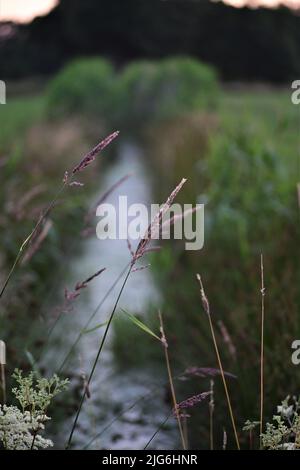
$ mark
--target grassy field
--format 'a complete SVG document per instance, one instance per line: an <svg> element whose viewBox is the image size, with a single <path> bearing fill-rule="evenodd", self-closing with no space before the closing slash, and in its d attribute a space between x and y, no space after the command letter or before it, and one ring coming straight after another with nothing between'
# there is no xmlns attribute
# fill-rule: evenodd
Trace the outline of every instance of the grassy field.
<svg viewBox="0 0 300 470"><path fill-rule="evenodd" d="M205 203L205 247L200 253L187 253L179 243L167 246L151 260L158 284L164 293L164 311L170 339L170 352L177 373L192 365L200 367L217 366L215 354L207 321L201 310L201 303L194 273L201 272L212 307L217 337L221 348L225 369L237 375L238 381L229 381L240 428L247 419L259 421L260 366L261 277L260 254L264 254L266 293L266 332L265 411L266 419L271 420L277 405L287 395L298 395L297 370L291 362L291 344L299 335L299 293L296 287L300 280L296 253L299 239L297 184L299 180L299 160L298 153L299 109L291 104L289 91L267 89L261 90L223 90L217 111L188 115L151 129L148 134L149 154L154 161L153 183L160 201L167 186L172 188L183 176L188 178L188 183L179 196L180 202ZM124 323L118 326L115 345L119 357L134 364L139 357L146 362L145 345L138 351L138 338L134 339L138 353L131 356L126 346L128 335L138 335L133 327L124 335ZM191 421L192 436L201 436L204 448L208 446L207 427L198 424L207 421L206 410L196 412ZM230 428L224 395L217 380L218 410L215 414L218 429ZM209 387L209 379L197 380L182 387L186 396ZM151 312L150 326L157 328L156 312ZM157 353L149 340L149 355ZM199 446L198 439L191 437L192 443Z"/></svg>
<svg viewBox="0 0 300 470"><path fill-rule="evenodd" d="M225 370L238 376L228 382L239 430L247 419L259 421L260 389L261 253L263 253L266 291L265 370L265 419L270 421L275 408L286 396L298 394L297 369L291 363L291 342L300 335L299 308L299 272L297 259L299 240L297 184L299 180L299 110L291 104L289 91L265 87L257 89L223 88L215 95L215 82L212 88L213 100L208 105L200 101L197 109L189 109L190 98L182 91L182 114L176 106L172 115L160 116L156 107L155 119L147 116L146 125L135 127L143 110L135 102L136 122L122 124L125 115L130 113L130 100L116 100L116 96L125 98L123 82L118 84L105 108L110 109L109 118L94 112L95 102L82 96L84 103L93 103L93 109L73 110L74 99L87 90L83 87L68 95L68 110L63 106L55 117L55 101L67 85L63 76L43 94L16 98L0 108L0 173L2 213L0 219L0 259L1 283L17 251L41 209L56 191L66 169L94 143L95 130L104 132L117 123L143 146L157 201L163 201L183 177L189 178L186 186L178 196L178 201L183 203L205 203L205 247L199 252L186 252L180 242L169 242L160 253L151 254L152 270L163 297L162 308L169 345L169 352L175 376L192 366L218 368L208 322L202 308L196 273L201 274L210 303ZM84 195L74 193L59 206L51 219L52 227L42 248L33 259L18 272L1 307L1 338L7 341L10 361L27 369L31 366L23 355L27 338L20 342L30 311L30 318L38 318L42 299L57 268L70 253L64 253L71 238L77 235L93 189L93 177L88 175L83 180L89 188ZM127 319L117 319L114 323L114 348L120 367L140 367L149 362L161 370L161 353L149 338ZM221 379L215 380L215 408L214 415L217 443L221 446L224 427L228 433L229 447L235 447ZM209 447L208 410L207 406L193 409L189 425L191 447ZM185 398L211 388L210 379L195 375L190 381L176 381L177 394ZM131 87L144 77L144 69L137 71L125 74L124 84ZM148 84L151 93L144 91L143 100L160 90L161 78L160 73ZM147 321L150 328L159 331L157 313L149 308ZM100 66L104 85L112 71ZM36 337L34 341L34 351L38 352L44 339ZM241 444L248 447L248 436L241 433ZM115 113L119 104L122 113ZM82 68L83 75L87 69L85 64ZM99 72L95 63L94 74ZM129 342L134 348L128 349Z"/></svg>

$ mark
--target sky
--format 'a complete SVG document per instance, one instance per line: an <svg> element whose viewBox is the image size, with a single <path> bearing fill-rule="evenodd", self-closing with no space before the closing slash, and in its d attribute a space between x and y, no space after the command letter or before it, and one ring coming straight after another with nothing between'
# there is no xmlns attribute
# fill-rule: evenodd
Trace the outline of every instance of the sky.
<svg viewBox="0 0 300 470"><path fill-rule="evenodd" d="M55 5L57 2L57 0L0 0L0 20L12 20L20 22L28 22L34 18L35 16L47 14Z"/></svg>
<svg viewBox="0 0 300 470"><path fill-rule="evenodd" d="M46 14L54 7L58 0L0 0L0 20L11 20L19 22L28 22L36 16ZM262 6L275 7L282 4L292 8L300 7L300 0L223 0L224 2L237 7L241 7L246 5L254 7Z"/></svg>
<svg viewBox="0 0 300 470"><path fill-rule="evenodd" d="M262 6L269 7L277 7L281 4L287 6L291 8L295 8L299 7L300 9L300 0L224 0L224 2L233 6L240 7L247 5L249 6L256 7Z"/></svg>

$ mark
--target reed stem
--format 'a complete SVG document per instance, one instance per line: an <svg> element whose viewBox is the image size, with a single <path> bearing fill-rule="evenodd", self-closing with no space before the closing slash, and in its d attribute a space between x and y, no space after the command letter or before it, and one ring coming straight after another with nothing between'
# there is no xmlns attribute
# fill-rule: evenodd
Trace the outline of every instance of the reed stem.
<svg viewBox="0 0 300 470"><path fill-rule="evenodd" d="M207 313L211 333L218 363L221 374L223 384L228 406L230 416L234 433L237 448L240 450L240 445L234 416L226 380L222 363L217 343L213 324L211 316L210 311L209 303L204 290L201 278L199 274L197 274L197 278L199 282L201 291L202 302L206 313Z"/></svg>
<svg viewBox="0 0 300 470"><path fill-rule="evenodd" d="M161 312L159 312L160 327L162 338L162 342L164 349L166 363L169 381L174 409L176 416L178 424L181 439L183 448L185 451L187 448L180 416L180 412L178 408L175 390L170 363L168 351L168 346L164 330L163 320L162 317Z"/></svg>
<svg viewBox="0 0 300 470"><path fill-rule="evenodd" d="M89 326L101 307L109 296L118 283L125 273L129 266L129 264L126 265L126 266L121 272L106 293L94 310L93 312L83 327L78 334L74 342L71 346L59 368L57 372L59 375L69 359L72 353L78 344L80 340L84 334L85 331Z"/></svg>
<svg viewBox="0 0 300 470"><path fill-rule="evenodd" d="M214 404L214 382L212 379L210 382L210 390L211 392L209 404L209 411L210 431L210 450L214 450L214 429L213 424Z"/></svg>
<svg viewBox="0 0 300 470"><path fill-rule="evenodd" d="M87 381L87 385L84 389L80 402L76 415L70 434L66 447L66 450L70 448L72 441L74 432L77 424L88 389L92 379L99 359L110 327L112 321L120 299L129 277L133 268L133 264L131 264L118 295L115 304L111 313L104 333L101 342L95 359L90 373Z"/></svg>
<svg viewBox="0 0 300 470"><path fill-rule="evenodd" d="M264 272L264 263L263 254L261 254L260 262L261 272L261 340L260 363L260 448L261 446L261 436L263 432L263 422L264 400L264 334L265 312L265 295Z"/></svg>

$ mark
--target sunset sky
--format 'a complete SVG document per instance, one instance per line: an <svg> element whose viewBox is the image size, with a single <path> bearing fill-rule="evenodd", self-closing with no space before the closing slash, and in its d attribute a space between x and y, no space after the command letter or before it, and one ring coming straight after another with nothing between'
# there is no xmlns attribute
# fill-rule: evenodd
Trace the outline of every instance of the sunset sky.
<svg viewBox="0 0 300 470"><path fill-rule="evenodd" d="M36 16L46 14L54 7L58 0L0 0L0 20L12 20L20 22L27 22Z"/></svg>
<svg viewBox="0 0 300 470"><path fill-rule="evenodd" d="M295 8L300 7L300 0L224 0L224 2L229 4L233 6L241 7L246 5L254 7L264 6L269 7L275 7L281 5L279 4L287 6L291 8Z"/></svg>
<svg viewBox="0 0 300 470"><path fill-rule="evenodd" d="M0 0L0 20L12 20L20 22L27 22L36 16L46 14L54 7L58 0ZM241 7L247 5L254 7L262 6L275 7L281 4L288 6L292 8L300 7L300 0L223 0L224 2L237 7Z"/></svg>

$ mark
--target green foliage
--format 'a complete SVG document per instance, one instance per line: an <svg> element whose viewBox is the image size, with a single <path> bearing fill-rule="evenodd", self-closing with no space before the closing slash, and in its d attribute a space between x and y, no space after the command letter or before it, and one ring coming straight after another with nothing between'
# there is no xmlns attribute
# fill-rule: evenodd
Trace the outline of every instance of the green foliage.
<svg viewBox="0 0 300 470"><path fill-rule="evenodd" d="M128 65L122 73L119 84L119 95L120 122L126 118L131 125L140 126L151 121L161 120L176 116L199 109L210 107L216 103L218 92L216 74L212 68L197 61L189 58L177 58L158 61L138 62Z"/></svg>
<svg viewBox="0 0 300 470"><path fill-rule="evenodd" d="M23 376L23 371L16 369L14 372L13 377L17 383L17 387L13 388L12 391L21 406L23 412L26 410L32 413L38 412L45 413L49 406L53 398L63 391L67 389L69 381L66 379L62 380L55 374L49 379L36 376L34 372L30 372L27 376Z"/></svg>
<svg viewBox="0 0 300 470"><path fill-rule="evenodd" d="M287 382L296 391L298 386L294 368L290 359L291 343L299 333L299 294L296 287L300 282L297 257L299 238L297 191L296 186L299 176L297 169L297 149L298 109L291 105L288 93L226 93L221 98L216 123L207 114L195 119L196 126L188 117L156 127L150 137L149 157L154 154L156 171L156 199L160 200L184 176L189 180L178 199L186 203L205 203L205 244L201 252L185 252L183 243L174 242L172 256L167 258L155 253L151 261L159 287L164 293L163 311L170 336L176 345L176 363L194 364L197 356L201 365L215 366L215 357L205 318L201 313L199 292L195 280L195 273L200 271L216 325L221 320L226 327L236 351L236 359L231 356L227 338L217 328L217 337L221 347L225 368L238 376L238 386L233 389L233 401L241 422L244 415L259 416L257 393L259 386L260 272L260 253L264 253L267 316L265 334L266 364L266 396L270 397L265 404L266 417L270 416L275 403L284 395ZM222 411L216 419L222 425ZM203 132L206 120L207 133Z"/></svg>
<svg viewBox="0 0 300 470"><path fill-rule="evenodd" d="M50 116L54 117L65 116L73 113L82 114L93 114L101 118L106 119L111 112L114 93L114 73L111 64L104 59L94 58L87 59L78 59L70 63L49 83L47 105Z"/></svg>
<svg viewBox="0 0 300 470"><path fill-rule="evenodd" d="M245 424L242 429L243 431L247 432L251 432L253 431L259 426L260 422L258 421L253 421L247 420L245 423Z"/></svg>
<svg viewBox="0 0 300 470"><path fill-rule="evenodd" d="M146 62L142 61L130 64L120 74L115 75L111 65L106 60L94 58L78 60L67 65L49 85L47 103L48 112L52 116L64 116L70 114L85 114L104 119L123 128L132 126L140 128L147 123L178 116L184 113L213 106L216 102L218 93L217 79L214 70L210 67L190 58L180 58Z"/></svg>
<svg viewBox="0 0 300 470"><path fill-rule="evenodd" d="M45 105L43 96L32 96L28 97L8 100L5 106L0 106L0 121L1 125L0 142L0 157L12 147L13 149L9 164L13 172L14 168L15 161L20 152L18 152L20 144L23 144L24 135L29 126L38 121L43 116L44 110L44 105Z"/></svg>
<svg viewBox="0 0 300 470"><path fill-rule="evenodd" d="M149 335L153 337L159 341L161 341L161 339L144 323L136 317L133 315L123 310L126 315L127 315L131 322L143 331Z"/></svg>
<svg viewBox="0 0 300 470"><path fill-rule="evenodd" d="M300 446L300 427L299 400L294 396L290 405L290 397L288 396L277 409L277 414L273 416L273 423L266 423L266 431L261 435L263 448L269 450L299 450Z"/></svg>
<svg viewBox="0 0 300 470"><path fill-rule="evenodd" d="M73 167L104 131L101 123L97 122L97 135L88 134L80 121L70 120L51 122L45 121L45 96L24 97L16 97L0 108L0 127L2 131L0 139L0 203L2 210L0 221L0 244L2 248L0 255L0 281L2 285L21 245L36 223L42 209L47 206L61 183L64 171ZM83 215L91 195L94 189L91 172L86 172L81 179L86 185L83 191L76 188L69 188L64 204L57 210L52 211L49 222L53 224L40 248L31 259L21 263L13 278L12 289L13 295L6 295L1 299L0 318L1 339L7 341L11 360L7 366L10 373L15 364L21 364L24 369L31 364L30 357L25 352L28 347L35 358L39 356L39 350L47 332L45 324L40 321L38 316L43 315L53 302L49 293L49 286L57 285L56 292L62 293L61 280L65 274L66 259L74 253L75 245L71 240L78 239L78 234L83 226ZM28 336L23 334L28 325L28 317L30 317L31 325ZM44 305L45 297L48 305Z"/></svg>
<svg viewBox="0 0 300 470"><path fill-rule="evenodd" d="M144 368L146 364L150 369L154 363L156 368L161 362L163 353L162 349L155 339L160 341L159 336L154 332L158 330L159 324L155 307L149 307L143 316L137 313L134 315L122 315L116 316L113 326L114 330L112 345L115 355L117 365L122 369L126 366L128 368L135 368L140 366ZM128 342L130 338L130 344L134 344L134 348L128 348ZM146 318L147 327L145 324L144 318Z"/></svg>

